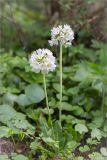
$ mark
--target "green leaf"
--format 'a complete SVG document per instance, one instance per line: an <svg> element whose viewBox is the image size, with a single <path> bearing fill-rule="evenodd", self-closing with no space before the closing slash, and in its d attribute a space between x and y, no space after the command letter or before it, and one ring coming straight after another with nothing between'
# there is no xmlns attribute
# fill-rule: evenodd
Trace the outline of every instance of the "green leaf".
<svg viewBox="0 0 107 160"><path fill-rule="evenodd" d="M97 145L99 143L98 140L90 138L87 139L87 144L92 145Z"/></svg>
<svg viewBox="0 0 107 160"><path fill-rule="evenodd" d="M74 121L74 116L70 115L66 115L62 114L61 118L63 122L64 119L67 123L72 123L73 119Z"/></svg>
<svg viewBox="0 0 107 160"><path fill-rule="evenodd" d="M75 131L79 132L81 134L88 132L88 128L83 124L79 124L75 125Z"/></svg>
<svg viewBox="0 0 107 160"><path fill-rule="evenodd" d="M83 147L79 147L79 151L83 153L89 151L90 151L90 149L88 145L84 145Z"/></svg>
<svg viewBox="0 0 107 160"><path fill-rule="evenodd" d="M92 130L91 135L92 138L97 138L99 141L102 137L101 132L99 129L96 128Z"/></svg>
<svg viewBox="0 0 107 160"><path fill-rule="evenodd" d="M19 154L20 155L12 156L12 160L30 160L28 158L23 155Z"/></svg>
<svg viewBox="0 0 107 160"><path fill-rule="evenodd" d="M107 53L106 55L107 49L107 45L105 48L105 46L101 48L99 52L100 58L100 62L102 66L107 66Z"/></svg>
<svg viewBox="0 0 107 160"><path fill-rule="evenodd" d="M28 99L33 103L37 103L43 100L45 96L44 90L38 85L36 84L30 84L32 85L28 85L25 89L25 93Z"/></svg>
<svg viewBox="0 0 107 160"><path fill-rule="evenodd" d="M107 148L103 147L100 149L101 154L106 157L107 157Z"/></svg>
<svg viewBox="0 0 107 160"><path fill-rule="evenodd" d="M27 116L35 121L37 121L38 120L40 115L42 111L42 108L33 109L33 110L30 108L26 110Z"/></svg>
<svg viewBox="0 0 107 160"><path fill-rule="evenodd" d="M7 155L0 155L0 160L10 160Z"/></svg>
<svg viewBox="0 0 107 160"><path fill-rule="evenodd" d="M45 107L43 110L42 108L42 112L45 114L49 114L48 111L47 107L46 109ZM54 110L53 109L49 109L50 110L50 114L53 114L54 112Z"/></svg>
<svg viewBox="0 0 107 160"><path fill-rule="evenodd" d="M22 72L18 71L20 72L17 71L18 75L21 77L22 77L23 80L30 83L42 83L43 82L43 78L41 74L37 74L32 72Z"/></svg>
<svg viewBox="0 0 107 160"><path fill-rule="evenodd" d="M68 94L71 95L77 95L79 91L79 87L71 87L73 88L69 88L67 91Z"/></svg>
<svg viewBox="0 0 107 160"><path fill-rule="evenodd" d="M95 80L94 82L93 80L92 87L97 90L101 93L102 93L103 87L103 83L101 81L97 80Z"/></svg>
<svg viewBox="0 0 107 160"><path fill-rule="evenodd" d="M17 98L17 96L13 94L9 93L6 93L3 97L3 103L7 104L5 103L12 105L13 105Z"/></svg>
<svg viewBox="0 0 107 160"><path fill-rule="evenodd" d="M92 160L104 160L101 154L97 152L93 152L93 153L88 155L88 157Z"/></svg>
<svg viewBox="0 0 107 160"><path fill-rule="evenodd" d="M25 131L27 135L28 134L34 134L35 130L35 129L26 119L26 115L22 114L23 113L18 112L12 107L6 104L2 105L0 105L0 123L1 121L4 125L5 124L10 128L15 129L13 130L18 129L18 130L20 129Z"/></svg>
<svg viewBox="0 0 107 160"><path fill-rule="evenodd" d="M88 68L85 64L81 64L80 66L79 64L77 71L76 69L76 73L74 77L73 76L73 80L80 82L85 81L90 81L91 78L92 80L92 75L90 71L90 69L88 69Z"/></svg>
<svg viewBox="0 0 107 160"><path fill-rule="evenodd" d="M30 148L35 151L39 151L40 152L41 151L46 153L47 155L52 156L54 155L52 152L45 148L39 143L37 139L31 143Z"/></svg>
<svg viewBox="0 0 107 160"><path fill-rule="evenodd" d="M16 111L10 106L6 104L2 105L0 105L0 121L5 124L11 120L16 113Z"/></svg>
<svg viewBox="0 0 107 160"><path fill-rule="evenodd" d="M54 82L53 87L57 92L60 92L60 85L56 83L55 84Z"/></svg>
<svg viewBox="0 0 107 160"><path fill-rule="evenodd" d="M103 43L95 40L92 40L92 47L97 49L101 48Z"/></svg>
<svg viewBox="0 0 107 160"><path fill-rule="evenodd" d="M1 126L0 129L0 138L6 137L7 139L10 135L9 134L10 129L9 128L5 126Z"/></svg>
<svg viewBox="0 0 107 160"><path fill-rule="evenodd" d="M81 106L72 106L72 109L71 110L74 115L78 115L81 116L79 115L84 114L84 111Z"/></svg>
<svg viewBox="0 0 107 160"><path fill-rule="evenodd" d="M84 160L84 158L80 156L76 159L79 160Z"/></svg>
<svg viewBox="0 0 107 160"><path fill-rule="evenodd" d="M59 83L55 83L54 82L53 87L59 94L60 90L60 86ZM64 86L62 86L63 93L65 93Z"/></svg>
<svg viewBox="0 0 107 160"><path fill-rule="evenodd" d="M83 110L81 107L77 106L73 106L70 104L66 102L62 102L62 110L69 111L70 111L75 115L80 115L85 112ZM59 108L60 107L60 103L57 103L57 107Z"/></svg>
<svg viewBox="0 0 107 160"><path fill-rule="evenodd" d="M59 149L59 142L54 140L50 137L42 137L42 140L50 146L54 147L58 149Z"/></svg>
<svg viewBox="0 0 107 160"><path fill-rule="evenodd" d="M72 105L66 102L62 102L62 110L71 111L72 109ZM57 105L58 109L60 107L60 103L58 101Z"/></svg>
<svg viewBox="0 0 107 160"><path fill-rule="evenodd" d="M72 152L73 152L78 145L79 144L75 141L73 140L69 141L69 139L67 143L66 141L65 149L66 147L65 152L66 153L69 149L71 153ZM66 137L65 136L65 138L66 138ZM68 136L68 138L69 138L69 137Z"/></svg>
<svg viewBox="0 0 107 160"><path fill-rule="evenodd" d="M24 94L20 94L17 98L16 101L19 105L24 106L26 106L31 104L33 103L29 100L31 99L27 99L29 98Z"/></svg>

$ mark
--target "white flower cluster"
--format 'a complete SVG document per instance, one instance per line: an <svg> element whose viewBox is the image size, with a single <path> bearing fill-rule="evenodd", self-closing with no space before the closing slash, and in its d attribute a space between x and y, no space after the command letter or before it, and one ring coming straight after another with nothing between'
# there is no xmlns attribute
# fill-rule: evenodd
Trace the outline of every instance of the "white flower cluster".
<svg viewBox="0 0 107 160"><path fill-rule="evenodd" d="M35 51L34 51L31 56L30 61L30 66L32 67L32 71L33 71L37 73L41 72L44 73L49 73L47 72L55 70L56 65L55 64L55 57L54 57L52 52L50 50L46 49L39 49Z"/></svg>
<svg viewBox="0 0 107 160"><path fill-rule="evenodd" d="M54 27L51 31L51 40L49 40L49 42L51 46L56 45L63 44L61 45L67 46L71 45L74 38L74 33L72 29L69 25L68 26L67 24L63 26L59 25L58 27Z"/></svg>

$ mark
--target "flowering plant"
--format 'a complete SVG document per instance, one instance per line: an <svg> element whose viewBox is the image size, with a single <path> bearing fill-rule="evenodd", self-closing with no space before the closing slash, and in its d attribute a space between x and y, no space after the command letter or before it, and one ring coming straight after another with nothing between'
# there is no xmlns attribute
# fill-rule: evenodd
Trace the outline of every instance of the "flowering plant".
<svg viewBox="0 0 107 160"><path fill-rule="evenodd" d="M48 102L48 98L46 85L46 81L45 74L49 72L50 71L54 71L56 67L55 61L55 57L54 57L52 52L48 49L39 49L35 51L34 51L31 56L29 62L30 62L30 66L31 66L33 72L37 73L41 72L43 75L44 90L45 90L46 103L48 111L49 119L49 124L51 124L51 119L49 106Z"/></svg>
<svg viewBox="0 0 107 160"><path fill-rule="evenodd" d="M67 25L62 26L62 25L57 26L59 27L54 27L51 31L51 40L49 40L49 42L51 46L55 45L59 45L60 44L61 45L68 46L72 44L72 40L74 39L74 33L72 29L69 25L65 24Z"/></svg>
<svg viewBox="0 0 107 160"><path fill-rule="evenodd" d="M48 49L39 49L35 51L34 51L31 56L30 60L30 64L32 68L32 72L33 71L37 73L41 72L44 73L49 73L47 72L55 70L56 65L55 64L55 57L54 57L52 52Z"/></svg>
<svg viewBox="0 0 107 160"><path fill-rule="evenodd" d="M54 27L51 31L51 40L49 40L49 42L51 46L56 45L60 45L60 62L59 66L60 70L60 101L59 112L59 116L60 124L61 124L62 104L62 50L63 46L67 47L67 46L71 45L74 38L74 33L72 29L69 25L65 24L67 25L62 26L62 25L57 26L59 27Z"/></svg>

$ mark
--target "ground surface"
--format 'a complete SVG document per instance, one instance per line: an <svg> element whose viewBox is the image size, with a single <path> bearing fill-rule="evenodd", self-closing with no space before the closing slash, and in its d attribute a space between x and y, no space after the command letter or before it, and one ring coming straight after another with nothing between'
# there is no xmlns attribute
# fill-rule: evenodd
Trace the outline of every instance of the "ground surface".
<svg viewBox="0 0 107 160"><path fill-rule="evenodd" d="M27 148L26 144L23 142L18 143L14 145L15 144L11 141L7 139L0 139L0 154L12 155L10 154L14 152L19 153L26 154L28 149ZM99 151L101 147L107 147L107 137L106 139L102 139L101 143L97 145L94 151ZM76 155L83 156L85 160L86 159L88 158L88 154L90 153L79 153L78 149L75 153ZM51 159L54 160L61 160L58 158L53 158L55 159ZM34 159L34 160L38 160L36 159L38 158Z"/></svg>

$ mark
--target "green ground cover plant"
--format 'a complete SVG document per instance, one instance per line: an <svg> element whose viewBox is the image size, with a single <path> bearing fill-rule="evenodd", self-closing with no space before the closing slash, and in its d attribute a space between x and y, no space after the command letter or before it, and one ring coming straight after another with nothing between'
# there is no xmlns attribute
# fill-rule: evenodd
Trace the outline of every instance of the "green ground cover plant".
<svg viewBox="0 0 107 160"><path fill-rule="evenodd" d="M41 73L34 73L31 69L27 58L22 55L13 57L12 53L1 53L0 57L1 73L0 90L1 94L0 117L1 126L0 129L0 138L13 138L15 142L17 138L20 140L28 138L31 142L30 146L30 150L28 154L32 154L32 156L36 154L39 155L39 159L47 159L50 157L58 157L64 159L83 159L83 157L75 156L75 149L80 145L79 150L81 153L90 152L89 158L94 159L100 155L103 160L106 153L106 149L104 149L105 154L101 156L101 154L96 152L92 153L95 149L95 147L100 141L104 136L105 138L107 134L106 103L106 93L107 77L106 56L105 56L107 46L105 44L92 40L92 49L85 48L83 44L76 46L75 45L70 48L68 53L67 48L64 49L64 60L68 55L68 62L63 67L63 71L62 78L63 76L62 94L63 92L62 101L62 105L61 126L59 120L58 115L60 95L59 74L59 70L58 68L52 73L47 74L47 86L50 111L51 116L52 124L48 123L48 111L44 100L45 94L43 87L43 77ZM87 141L81 147L81 140L86 136L88 137ZM71 57L72 66L68 65L71 63L69 60ZM80 57L79 61L76 57ZM36 122L36 126L34 125Z"/></svg>
<svg viewBox="0 0 107 160"><path fill-rule="evenodd" d="M10 140L14 146L14 150L11 154L1 153L0 151L0 160L107 160L107 146L104 142L102 147L101 144L102 142L106 141L107 137L107 52L107 44L101 41L94 39L93 35L90 30L89 26L84 27L78 31L73 25L75 32L73 35L73 30L68 27L67 30L62 31L64 26L65 20L60 20L55 23L47 22L44 18L43 14L40 13L39 8L35 13L35 8L31 9L34 5L26 2L26 7L23 5L17 10L17 3L13 2L9 8L9 4L2 8L4 20L2 22L4 27L1 27L3 36L2 45L0 52L0 140ZM32 66L30 60L32 53L37 54L38 48L41 48L42 56L35 60L35 56ZM81 10L80 16L73 20L74 24L78 23L80 25L86 24L81 19ZM22 143L26 147L26 151L19 153L18 146ZM63 7L64 0L60 2L62 9L67 9L67 6ZM35 69L36 61L43 66L39 66ZM67 36L68 40L64 37L68 31L71 37ZM57 32L53 33L52 27L56 28ZM11 15L9 11L11 8L13 15ZM11 28L10 22L14 22ZM60 29L61 31L57 30L60 24ZM16 34L17 26L18 28L18 33ZM44 62L48 56L48 61ZM13 26L13 32L10 31ZM47 42L50 38L50 44ZM14 18L10 21L11 16ZM48 51L44 49L49 48ZM71 2L68 3L72 6Z"/></svg>

